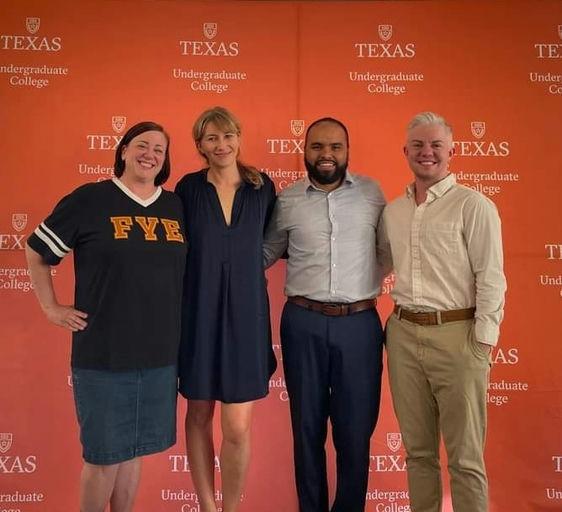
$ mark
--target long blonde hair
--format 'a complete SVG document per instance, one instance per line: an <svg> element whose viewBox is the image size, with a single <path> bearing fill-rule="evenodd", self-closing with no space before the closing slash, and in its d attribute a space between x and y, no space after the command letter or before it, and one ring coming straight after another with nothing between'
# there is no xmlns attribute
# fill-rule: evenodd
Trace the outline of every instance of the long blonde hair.
<svg viewBox="0 0 562 512"><path fill-rule="evenodd" d="M220 130L224 132L231 132L241 135L241 125L238 119L229 111L223 107L217 106L203 112L197 119L193 126L192 133L193 139L200 154L207 160L206 156L199 150L199 145L203 137L207 124L211 122ZM237 159L237 164L238 170L243 181L253 185L257 189L264 185L263 179L260 173L256 168L244 164Z"/></svg>

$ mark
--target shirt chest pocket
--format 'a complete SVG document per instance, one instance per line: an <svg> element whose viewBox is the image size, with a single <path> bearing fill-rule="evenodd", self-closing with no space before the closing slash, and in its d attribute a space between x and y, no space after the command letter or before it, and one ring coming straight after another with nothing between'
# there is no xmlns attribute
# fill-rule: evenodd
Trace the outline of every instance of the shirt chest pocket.
<svg viewBox="0 0 562 512"><path fill-rule="evenodd" d="M462 233L460 225L450 222L433 222L424 226L422 233L423 247L429 253L437 255L451 255L458 254L462 245Z"/></svg>

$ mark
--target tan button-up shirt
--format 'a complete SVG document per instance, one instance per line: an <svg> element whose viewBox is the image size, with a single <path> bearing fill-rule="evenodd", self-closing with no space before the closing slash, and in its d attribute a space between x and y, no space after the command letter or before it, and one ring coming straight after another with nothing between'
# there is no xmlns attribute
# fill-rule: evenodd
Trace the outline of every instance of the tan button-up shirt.
<svg viewBox="0 0 562 512"><path fill-rule="evenodd" d="M477 341L493 345L497 343L500 323L503 317L504 298L506 283L503 271L503 257L500 219L494 203L483 195L456 183L455 175L451 174L428 189L426 201L416 206L414 186L408 186L405 194L388 205L383 214L384 230L390 243L392 259L396 275L395 285L391 294L397 305L413 311L451 310L476 307L475 320L475 335Z"/></svg>

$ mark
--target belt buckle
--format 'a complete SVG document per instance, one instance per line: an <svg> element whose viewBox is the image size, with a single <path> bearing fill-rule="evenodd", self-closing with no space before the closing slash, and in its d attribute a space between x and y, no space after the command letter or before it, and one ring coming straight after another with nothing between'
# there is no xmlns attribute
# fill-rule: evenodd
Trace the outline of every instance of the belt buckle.
<svg viewBox="0 0 562 512"><path fill-rule="evenodd" d="M323 303L321 306L321 310L322 314L329 316L340 316L342 313L342 305L338 304L328 303Z"/></svg>
<svg viewBox="0 0 562 512"><path fill-rule="evenodd" d="M425 320L424 325L432 326L441 324L441 319L440 312L438 311L431 311L422 313L421 314Z"/></svg>

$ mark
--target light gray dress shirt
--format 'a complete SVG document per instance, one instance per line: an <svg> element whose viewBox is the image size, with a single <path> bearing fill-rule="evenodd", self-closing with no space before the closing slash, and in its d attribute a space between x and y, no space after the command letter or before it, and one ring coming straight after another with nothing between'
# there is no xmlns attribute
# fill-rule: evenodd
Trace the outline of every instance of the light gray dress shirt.
<svg viewBox="0 0 562 512"><path fill-rule="evenodd" d="M287 251L288 255L285 292L287 296L303 296L317 301L347 303L376 297L380 292L380 285L385 269L377 260L377 229L385 203L384 197L378 184L370 178L347 172L343 182L337 189L327 192L315 187L307 177L296 182L290 187L282 191L278 197L265 237L264 252L265 266L270 266Z"/></svg>
<svg viewBox="0 0 562 512"><path fill-rule="evenodd" d="M475 336L477 341L493 345L497 343L503 312L506 283L503 271L503 256L500 219L495 204L482 194L456 183L455 175L451 174L428 189L425 203L416 206L414 185L408 186L406 194L391 202L384 211L380 243L388 236L396 277L395 284L391 294L397 304L412 311L451 310L475 307Z"/></svg>

